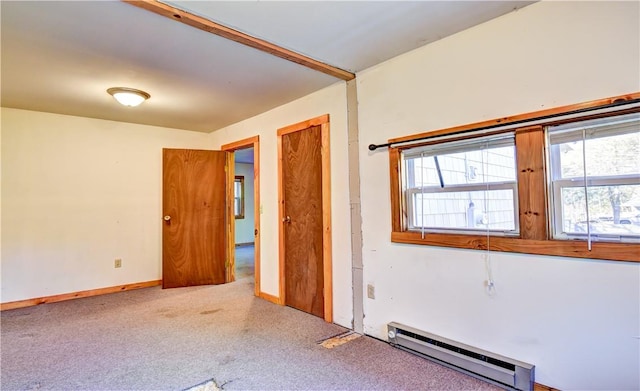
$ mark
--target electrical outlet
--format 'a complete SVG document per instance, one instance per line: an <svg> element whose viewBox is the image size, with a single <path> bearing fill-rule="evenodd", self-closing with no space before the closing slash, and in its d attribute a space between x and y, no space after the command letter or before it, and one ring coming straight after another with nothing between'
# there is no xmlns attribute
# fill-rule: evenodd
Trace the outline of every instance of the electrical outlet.
<svg viewBox="0 0 640 391"><path fill-rule="evenodd" d="M367 297L370 299L375 299L375 289L374 285L370 284L368 284L367 287Z"/></svg>
<svg viewBox="0 0 640 391"><path fill-rule="evenodd" d="M117 268L121 268L122 266L122 259L118 259L120 258L116 259L115 259L114 263L114 267Z"/></svg>

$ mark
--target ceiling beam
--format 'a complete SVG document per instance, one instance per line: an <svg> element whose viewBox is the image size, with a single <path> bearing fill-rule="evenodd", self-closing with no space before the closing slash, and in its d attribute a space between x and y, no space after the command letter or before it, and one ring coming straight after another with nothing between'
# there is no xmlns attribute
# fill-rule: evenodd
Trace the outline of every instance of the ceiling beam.
<svg viewBox="0 0 640 391"><path fill-rule="evenodd" d="M355 78L355 74L339 68L318 61L306 56L284 48L264 40L260 39L230 28L210 20L179 9L155 0L121 0L124 2L196 28L245 45L284 59L307 67L334 77L347 81L351 80Z"/></svg>

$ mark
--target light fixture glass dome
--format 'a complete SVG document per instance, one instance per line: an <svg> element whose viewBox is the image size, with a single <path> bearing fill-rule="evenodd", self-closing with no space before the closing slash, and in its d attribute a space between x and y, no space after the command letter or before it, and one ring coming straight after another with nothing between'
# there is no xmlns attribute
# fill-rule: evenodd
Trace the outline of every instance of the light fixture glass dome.
<svg viewBox="0 0 640 391"><path fill-rule="evenodd" d="M130 107L134 107L139 105L145 101L146 99L151 98L149 94L143 91L131 88L121 87L108 88L107 92L115 98L122 105Z"/></svg>

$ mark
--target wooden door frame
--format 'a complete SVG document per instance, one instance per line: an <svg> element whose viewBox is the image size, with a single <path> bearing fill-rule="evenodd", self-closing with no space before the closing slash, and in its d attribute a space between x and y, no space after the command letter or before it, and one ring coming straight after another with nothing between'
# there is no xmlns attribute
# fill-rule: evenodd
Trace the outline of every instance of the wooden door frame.
<svg viewBox="0 0 640 391"><path fill-rule="evenodd" d="M331 218L331 193L330 162L329 113L315 118L278 129L277 133L278 165L278 192L279 214L279 301L281 305L285 305L285 285L284 222L284 193L283 170L282 136L291 133L304 130L313 126L321 126L321 152L322 166L321 170L322 180L322 207L323 249L324 303L324 321L333 322L332 262L332 241Z"/></svg>
<svg viewBox="0 0 640 391"><path fill-rule="evenodd" d="M254 171L254 275L255 283L254 296L261 296L260 275L260 238L261 234L260 229L260 161L259 136L255 136L227 144L221 146L221 150L233 153L237 150L251 148L253 148L253 153L254 161L253 165ZM233 202L228 202L230 206L227 211L229 224L227 225L228 229L228 240L229 262L227 266L227 282L235 281L235 216L233 208ZM228 177L227 196L229 200L233 199L234 180L235 176L234 161L235 155L229 161L227 173Z"/></svg>

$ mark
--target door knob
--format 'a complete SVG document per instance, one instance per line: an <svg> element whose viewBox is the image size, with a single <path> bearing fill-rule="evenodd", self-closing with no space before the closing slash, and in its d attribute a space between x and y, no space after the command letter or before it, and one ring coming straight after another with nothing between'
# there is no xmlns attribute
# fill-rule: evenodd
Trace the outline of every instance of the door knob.
<svg viewBox="0 0 640 391"><path fill-rule="evenodd" d="M291 223L291 219L290 216L287 216L283 218L282 221L287 223Z"/></svg>
<svg viewBox="0 0 640 391"><path fill-rule="evenodd" d="M171 216L167 215L165 215L164 218L165 221L169 221L171 220Z"/></svg>

